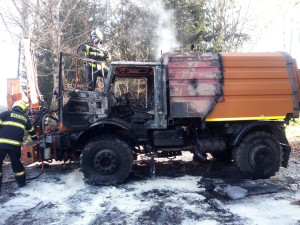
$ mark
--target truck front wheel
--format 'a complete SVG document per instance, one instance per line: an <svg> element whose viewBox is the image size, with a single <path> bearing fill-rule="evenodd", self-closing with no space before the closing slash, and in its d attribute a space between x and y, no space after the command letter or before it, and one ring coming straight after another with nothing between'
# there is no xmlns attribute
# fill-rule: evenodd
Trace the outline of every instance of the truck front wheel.
<svg viewBox="0 0 300 225"><path fill-rule="evenodd" d="M85 178L85 182L92 185L114 185L123 182L128 176L131 171L133 162L133 158L130 147L129 148L128 144L115 135L103 135L98 137L97 137L88 142L81 154L80 159L81 168Z"/></svg>
<svg viewBox="0 0 300 225"><path fill-rule="evenodd" d="M243 138L240 144L233 151L233 157L235 165L243 172L247 175L253 178L268 178L276 173L279 169L281 161L281 147L278 141L270 134L266 132L256 132L250 134Z"/></svg>

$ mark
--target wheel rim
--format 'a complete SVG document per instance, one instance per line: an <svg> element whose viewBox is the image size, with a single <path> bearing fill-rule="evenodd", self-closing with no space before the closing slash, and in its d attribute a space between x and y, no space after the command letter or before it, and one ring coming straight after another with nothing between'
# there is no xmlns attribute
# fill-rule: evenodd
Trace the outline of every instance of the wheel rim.
<svg viewBox="0 0 300 225"><path fill-rule="evenodd" d="M252 167L257 168L266 168L271 167L275 160L275 156L274 153L270 147L265 145L256 145L258 146L254 146L250 152L250 157L249 157Z"/></svg>
<svg viewBox="0 0 300 225"><path fill-rule="evenodd" d="M94 158L93 161L94 168L100 173L103 174L110 174L116 171L118 167L118 163L119 161L117 156L112 150L106 149L97 153Z"/></svg>

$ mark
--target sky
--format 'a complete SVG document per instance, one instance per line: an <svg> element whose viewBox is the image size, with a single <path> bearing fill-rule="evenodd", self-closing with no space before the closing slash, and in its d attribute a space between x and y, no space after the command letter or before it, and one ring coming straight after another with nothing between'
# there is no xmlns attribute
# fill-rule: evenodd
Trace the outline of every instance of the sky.
<svg viewBox="0 0 300 225"><path fill-rule="evenodd" d="M18 43L14 43L5 28L1 20L0 25L0 50L1 48L0 57L0 69L1 67L0 82L1 86L0 91L0 105L7 105L6 100L6 86L7 78L15 78L17 77L18 59Z"/></svg>
<svg viewBox="0 0 300 225"><path fill-rule="evenodd" d="M255 30L252 34L252 38L255 40L254 43L249 46L244 50L248 51L284 51L290 53L294 58L298 59L298 65L299 67L300 55L300 0L256 0L255 12L257 20L257 33Z"/></svg>
<svg viewBox="0 0 300 225"><path fill-rule="evenodd" d="M252 21L257 24L257 25L251 36L254 40L254 42L243 47L242 51L272 52L277 51L285 51L290 53L298 61L298 67L300 67L300 12L300 0L238 0L245 4L251 2L252 6L254 6L253 13L255 14L256 21ZM0 105L6 105L6 78L17 78L18 58L18 44L12 40L1 20L0 23L0 46L1 50L0 57L1 72L0 79L1 86L0 91Z"/></svg>

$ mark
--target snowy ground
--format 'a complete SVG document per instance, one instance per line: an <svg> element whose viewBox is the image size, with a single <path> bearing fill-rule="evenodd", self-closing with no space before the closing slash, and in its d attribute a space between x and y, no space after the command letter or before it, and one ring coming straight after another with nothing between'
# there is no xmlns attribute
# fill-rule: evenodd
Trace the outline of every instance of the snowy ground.
<svg viewBox="0 0 300 225"><path fill-rule="evenodd" d="M210 162L203 164L192 161L192 155L188 153L169 161L157 160L156 166L157 176L155 180L149 179L149 160L139 160L127 182L116 187L110 186L98 187L86 185L83 181L83 176L77 164L54 164L46 167L44 174L37 179L28 182L27 186L21 189L16 188L16 183L4 184L2 195L0 199L0 224L117 224L197 224L201 225L230 224L269 224L300 225L300 180L299 155L300 137L290 141L293 148L289 169L280 169L278 174L271 179L254 181L244 180L237 170L232 165L226 166L222 163ZM31 177L41 169L37 165L26 169ZM223 194L226 188L237 196L242 198L234 200ZM243 189L249 184L255 187L243 196ZM9 163L4 163L4 173L11 169ZM216 186L222 189L217 192Z"/></svg>

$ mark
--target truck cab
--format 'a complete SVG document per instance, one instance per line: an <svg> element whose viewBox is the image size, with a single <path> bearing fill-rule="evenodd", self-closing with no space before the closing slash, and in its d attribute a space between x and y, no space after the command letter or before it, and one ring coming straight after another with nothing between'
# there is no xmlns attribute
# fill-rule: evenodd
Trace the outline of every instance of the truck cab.
<svg viewBox="0 0 300 225"><path fill-rule="evenodd" d="M97 80L97 87L95 91L88 91L83 78L69 68L63 62L63 58L70 55L62 53L60 65L59 104L59 130L55 135L56 156L70 154L79 156L86 183L98 185L119 183L125 180L129 174L134 160L140 154L147 154L153 157L166 157L180 155L182 151L192 151L199 160L205 161L207 152L215 157L229 162L233 161L240 170L251 177L266 178L275 174L281 165L287 166L290 150L283 126L291 118L299 115L299 73L296 68L289 56L281 53L178 53L164 54L160 62L112 62L108 71Z"/></svg>
<svg viewBox="0 0 300 225"><path fill-rule="evenodd" d="M139 130L142 126L145 131L149 129L159 129L167 127L167 110L166 81L165 72L163 68L163 64L158 63L112 62L108 72L104 77L99 78L97 84L103 87L97 87L95 91L90 91L70 88L61 81L60 88L60 121L63 126L73 130L87 130L91 125L103 120L110 119L120 120L134 130ZM60 80L65 80L62 72ZM141 133L140 131L137 133L138 137Z"/></svg>

